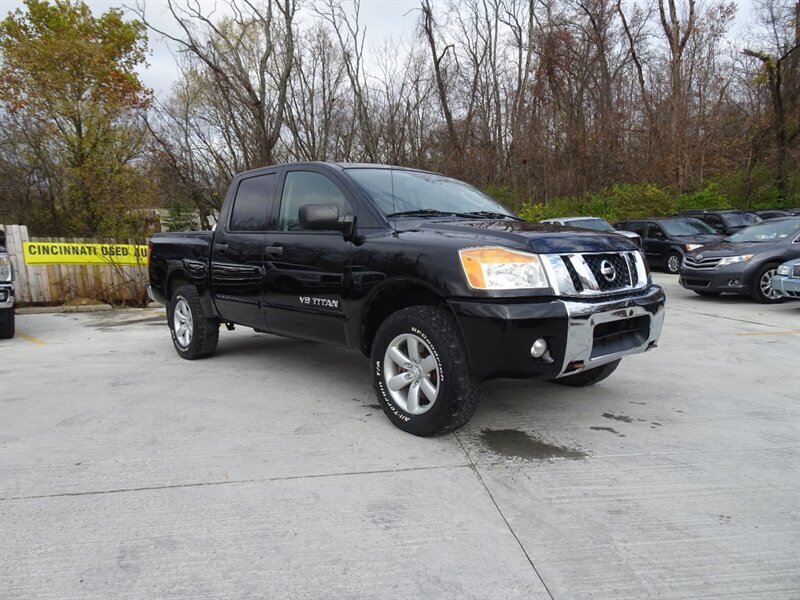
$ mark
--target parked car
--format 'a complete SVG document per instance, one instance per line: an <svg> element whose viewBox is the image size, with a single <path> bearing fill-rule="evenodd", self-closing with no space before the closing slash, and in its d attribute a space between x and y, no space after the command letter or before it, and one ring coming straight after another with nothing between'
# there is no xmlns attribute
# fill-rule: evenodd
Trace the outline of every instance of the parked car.
<svg viewBox="0 0 800 600"><path fill-rule="evenodd" d="M15 333L15 312L14 305L15 301L14 278L13 268L5 247L5 233L0 229L0 339L12 338Z"/></svg>
<svg viewBox="0 0 800 600"><path fill-rule="evenodd" d="M631 239L641 247L642 243L641 237L635 232L626 230L616 229L604 219L596 217L584 216L578 217L567 217L546 219L541 221L541 223L552 223L570 227L576 227L580 228L619 234Z"/></svg>
<svg viewBox="0 0 800 600"><path fill-rule="evenodd" d="M800 207L795 209L773 209L759 210L755 211L755 215L756 214L764 220L779 218L790 216L800 216Z"/></svg>
<svg viewBox="0 0 800 600"><path fill-rule="evenodd" d="M772 282L773 289L781 296L787 298L800 299L800 259L792 259L780 265L777 270Z"/></svg>
<svg viewBox="0 0 800 600"><path fill-rule="evenodd" d="M397 167L303 163L263 168L238 175L231 184L215 231L156 234L150 242L150 297L168 306L168 324L175 351L184 359L206 358L215 351L221 323L351 348L370 357L374 391L385 414L394 425L414 435L428 436L458 429L470 419L476 408L482 380L499 377L540 377L574 387L594 384L611 375L623 357L654 348L663 324L665 294L652 280L638 246L620 235L526 222L468 184L433 173Z"/></svg>
<svg viewBox="0 0 800 600"><path fill-rule="evenodd" d="M625 220L615 224L617 228L633 231L642 237L643 250L651 268L660 267L665 268L669 273L677 274L685 253L707 244L721 240L725 237L717 233L702 221L692 218L665 217L647 219Z"/></svg>
<svg viewBox="0 0 800 600"><path fill-rule="evenodd" d="M683 217L691 217L699 219L708 225L716 232L728 236L744 228L761 221L761 217L754 213L730 209L705 209L701 210L684 210L674 216Z"/></svg>
<svg viewBox="0 0 800 600"><path fill-rule="evenodd" d="M763 303L780 302L783 298L773 286L773 280L780 265L790 259L800 258L800 217L788 217L761 222L744 229L716 244L709 245L687 254L680 272L680 284L684 287L706 296L728 293L750 295L756 300Z"/></svg>

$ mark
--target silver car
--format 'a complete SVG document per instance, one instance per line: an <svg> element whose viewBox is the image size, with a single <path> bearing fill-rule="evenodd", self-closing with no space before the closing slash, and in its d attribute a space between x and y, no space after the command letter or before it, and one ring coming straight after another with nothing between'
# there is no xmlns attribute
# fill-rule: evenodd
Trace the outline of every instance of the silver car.
<svg viewBox="0 0 800 600"><path fill-rule="evenodd" d="M587 216L581 216L579 217L569 217L546 219L541 221L541 223L552 223L570 227L574 227L616 233L632 239L641 249L642 246L641 237L636 233L632 231L615 229L612 225L602 218Z"/></svg>
<svg viewBox="0 0 800 600"><path fill-rule="evenodd" d="M778 267L775 275L772 280L772 287L775 292L783 297L800 299L800 258L796 258L785 262Z"/></svg>

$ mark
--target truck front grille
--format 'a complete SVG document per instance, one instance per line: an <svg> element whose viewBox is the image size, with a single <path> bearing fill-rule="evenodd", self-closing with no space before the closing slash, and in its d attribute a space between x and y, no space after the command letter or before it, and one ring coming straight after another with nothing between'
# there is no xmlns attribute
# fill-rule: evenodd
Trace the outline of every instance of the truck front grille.
<svg viewBox="0 0 800 600"><path fill-rule="evenodd" d="M646 273L643 260L639 252L621 252L619 253L581 253L554 255L549 256L553 274L557 282L556 288L559 295L586 295L609 294L629 291L646 286Z"/></svg>

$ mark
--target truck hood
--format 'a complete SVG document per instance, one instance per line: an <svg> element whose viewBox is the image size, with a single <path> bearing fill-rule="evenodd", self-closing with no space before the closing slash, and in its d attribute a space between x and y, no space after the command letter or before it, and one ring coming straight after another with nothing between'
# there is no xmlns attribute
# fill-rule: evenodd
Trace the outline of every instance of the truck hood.
<svg viewBox="0 0 800 600"><path fill-rule="evenodd" d="M638 246L628 239L617 234L587 230L546 223L534 223L526 221L500 220L450 221L426 220L418 224L416 231L438 235L443 235L464 240L465 246L496 245L523 247L527 250L536 253L548 254L574 252L613 252L638 250Z"/></svg>

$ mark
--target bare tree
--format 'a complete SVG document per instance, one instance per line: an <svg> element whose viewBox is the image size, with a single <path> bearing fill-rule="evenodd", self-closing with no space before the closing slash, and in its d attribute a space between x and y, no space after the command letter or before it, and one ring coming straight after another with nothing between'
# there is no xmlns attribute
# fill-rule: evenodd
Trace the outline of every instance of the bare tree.
<svg viewBox="0 0 800 600"><path fill-rule="evenodd" d="M777 173L777 184L782 200L787 198L787 164L791 147L800 132L800 50L800 1L792 7L791 3L784 0L764 0L758 4L762 26L773 46L770 50L745 48L742 53L761 62L765 79L764 83L769 91L772 112L771 125L775 138Z"/></svg>

